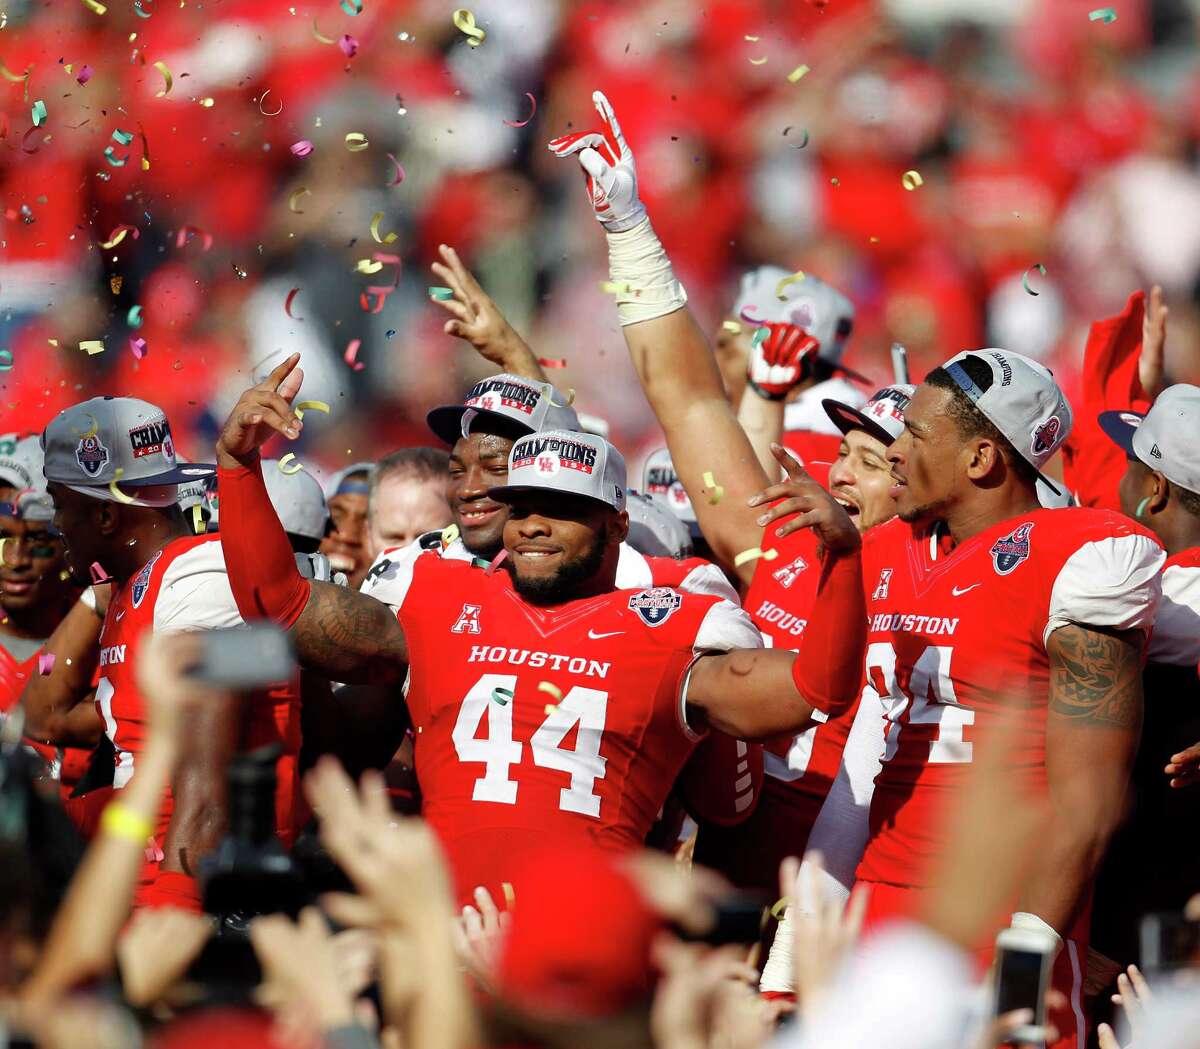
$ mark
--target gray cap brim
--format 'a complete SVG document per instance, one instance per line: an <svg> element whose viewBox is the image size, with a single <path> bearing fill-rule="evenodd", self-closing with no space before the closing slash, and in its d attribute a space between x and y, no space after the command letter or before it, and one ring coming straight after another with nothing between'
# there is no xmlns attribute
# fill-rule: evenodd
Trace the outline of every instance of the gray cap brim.
<svg viewBox="0 0 1200 1049"><path fill-rule="evenodd" d="M472 432L486 431L486 424L490 422L496 427L495 432L506 436L513 433L525 434L536 432L533 428L522 424L508 415L480 408L467 407L462 405L445 405L430 410L426 417L428 428L441 440L452 447L462 436L462 417L468 410L474 413L470 428Z"/></svg>

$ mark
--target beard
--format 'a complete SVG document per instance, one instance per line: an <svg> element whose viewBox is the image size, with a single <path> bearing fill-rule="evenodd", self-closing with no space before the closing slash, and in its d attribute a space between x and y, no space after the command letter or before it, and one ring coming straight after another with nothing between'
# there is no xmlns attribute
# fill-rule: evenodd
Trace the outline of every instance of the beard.
<svg viewBox="0 0 1200 1049"><path fill-rule="evenodd" d="M914 507L896 514L903 522L910 524L926 524L944 517L944 512L948 504L947 500L942 500Z"/></svg>
<svg viewBox="0 0 1200 1049"><path fill-rule="evenodd" d="M596 535L590 548L574 560L563 562L552 576L530 579L521 577L510 559L506 561L516 591L524 598L534 604L558 604L573 598L582 584L593 578L601 568L605 554L605 545L601 536Z"/></svg>

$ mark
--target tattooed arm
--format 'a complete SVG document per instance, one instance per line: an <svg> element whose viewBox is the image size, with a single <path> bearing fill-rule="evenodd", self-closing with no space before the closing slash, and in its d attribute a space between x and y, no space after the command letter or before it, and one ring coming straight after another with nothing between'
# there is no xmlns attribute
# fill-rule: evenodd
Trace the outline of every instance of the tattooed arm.
<svg viewBox="0 0 1200 1049"><path fill-rule="evenodd" d="M307 669L315 670L334 681L380 685L402 680L409 662L405 635L395 615L386 604L363 593L329 583L313 582L308 602L290 630L299 662Z"/></svg>
<svg viewBox="0 0 1200 1049"><path fill-rule="evenodd" d="M1050 690L1046 729L1045 755L1048 795L1051 808L1050 826L1033 864L1018 910L1036 915L1060 933L1067 934L1111 836L1123 817L1124 796L1141 729L1143 702L1141 672L1144 632L1066 625L1054 631L1047 642L1050 665Z"/></svg>

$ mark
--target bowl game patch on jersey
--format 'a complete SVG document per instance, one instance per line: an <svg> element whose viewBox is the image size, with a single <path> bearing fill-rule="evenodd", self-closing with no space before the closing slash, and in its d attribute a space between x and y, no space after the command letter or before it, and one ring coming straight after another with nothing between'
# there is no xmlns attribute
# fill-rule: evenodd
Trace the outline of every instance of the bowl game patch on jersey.
<svg viewBox="0 0 1200 1049"><path fill-rule="evenodd" d="M131 595L133 607L138 609L149 587L152 572L156 563L162 555L162 550L159 550L141 570L133 582Z"/></svg>
<svg viewBox="0 0 1200 1049"><path fill-rule="evenodd" d="M682 605L682 597L677 591L667 588L653 588L631 595L628 600L628 608L637 614L648 626L657 627L664 623Z"/></svg>
<svg viewBox="0 0 1200 1049"><path fill-rule="evenodd" d="M1009 534L998 539L992 546L990 551L997 574L1008 575L1030 556L1030 536L1034 522L1024 522Z"/></svg>

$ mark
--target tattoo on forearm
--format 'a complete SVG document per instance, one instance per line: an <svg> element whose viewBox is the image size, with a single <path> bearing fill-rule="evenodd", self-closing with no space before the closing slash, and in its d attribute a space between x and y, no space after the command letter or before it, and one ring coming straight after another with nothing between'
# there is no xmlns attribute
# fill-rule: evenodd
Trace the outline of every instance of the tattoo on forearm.
<svg viewBox="0 0 1200 1049"><path fill-rule="evenodd" d="M1052 634L1048 648L1051 657L1049 710L1062 717L1117 728L1137 728L1141 721L1143 703L1140 654L1141 634L1134 632L1107 632L1093 628L1070 625L1059 629Z"/></svg>
<svg viewBox="0 0 1200 1049"><path fill-rule="evenodd" d="M398 680L403 674L408 655L403 631L389 607L375 598L334 584L314 582L308 603L291 631L298 657L303 665L338 681L381 683Z"/></svg>

